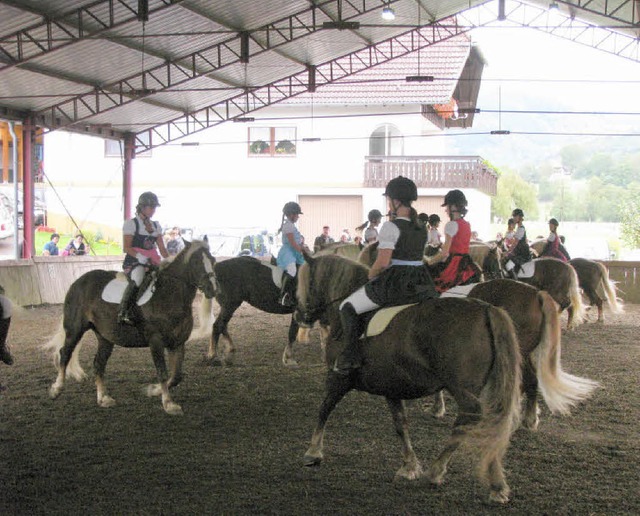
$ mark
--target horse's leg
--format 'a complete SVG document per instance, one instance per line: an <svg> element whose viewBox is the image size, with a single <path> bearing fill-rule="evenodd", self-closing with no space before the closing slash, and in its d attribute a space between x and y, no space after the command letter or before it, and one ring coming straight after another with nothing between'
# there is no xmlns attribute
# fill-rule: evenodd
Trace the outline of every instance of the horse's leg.
<svg viewBox="0 0 640 516"><path fill-rule="evenodd" d="M574 310L573 306L569 306L567 309L568 316L567 329L571 329L573 325L574 314Z"/></svg>
<svg viewBox="0 0 640 516"><path fill-rule="evenodd" d="M211 361L213 365L230 365L233 361L230 356L235 352L234 344L227 330L228 324L235 311L243 301L239 302L235 301L229 305L228 303L223 301L220 305L221 311L214 323L207 359ZM226 349L222 353L222 359L218 358L218 346L221 334L227 341Z"/></svg>
<svg viewBox="0 0 640 516"><path fill-rule="evenodd" d="M162 404L165 411L171 415L182 415L183 412L180 406L171 399L168 383L168 374L164 354L164 342L159 334L154 334L149 340L149 345L156 370L162 395ZM148 388L148 394L150 393Z"/></svg>
<svg viewBox="0 0 640 516"><path fill-rule="evenodd" d="M597 322L600 323L604 323L604 321L603 300L599 297L597 297L597 299L595 303L597 307L598 313L598 317Z"/></svg>
<svg viewBox="0 0 640 516"><path fill-rule="evenodd" d="M49 394L50 398L55 399L60 395L66 379L67 373L67 368L72 360L74 351L79 342L86 330L80 323L77 323L78 328L68 327L59 331L54 337L50 344L55 347L57 353L54 360L56 365L57 375L55 382L49 387ZM75 373L76 378L81 379L86 377L76 358L76 367L77 373ZM73 363L72 362L69 373L73 376Z"/></svg>
<svg viewBox="0 0 640 516"><path fill-rule="evenodd" d="M168 387L171 388L177 386L183 380L182 371L185 354L185 346L184 344L174 349L168 351L168 358L171 375L168 382Z"/></svg>
<svg viewBox="0 0 640 516"><path fill-rule="evenodd" d="M293 345L296 340L299 326L295 319L295 313L292 317L291 322L289 327L288 338L288 342L284 350L282 358L283 364L286 366L294 366L298 365L297 361L293 358Z"/></svg>
<svg viewBox="0 0 640 516"><path fill-rule="evenodd" d="M434 402L432 407L431 412L434 417L439 419L444 417L446 410L444 398L444 392L445 391L441 390L434 395Z"/></svg>
<svg viewBox="0 0 640 516"><path fill-rule="evenodd" d="M413 480L420 478L423 473L422 467L413 450L408 431L408 423L405 406L403 400L386 398L387 403L391 411L395 429L402 442L403 465L396 473L395 477Z"/></svg>
<svg viewBox="0 0 640 516"><path fill-rule="evenodd" d="M526 399L525 411L523 421L523 426L528 429L533 431L537 430L539 422L538 391L538 382L535 367L531 362L531 357L525 359L522 378L523 384L523 389Z"/></svg>
<svg viewBox="0 0 640 516"><path fill-rule="evenodd" d="M447 466L453 454L466 438L466 430L463 425L472 425L477 423L481 416L481 407L477 397L465 391L450 391L456 401L458 406L458 415L454 423L454 427L451 435L445 446L445 448L438 457L431 465L428 471L427 475L431 483L438 485L442 484L444 476L447 470Z"/></svg>
<svg viewBox="0 0 640 516"><path fill-rule="evenodd" d="M313 433L310 446L303 457L303 464L306 466L319 466L323 458L323 445L324 429L327 421L331 413L337 404L351 388L351 381L347 378L342 377L331 372L327 374L326 389L326 394L319 411L318 421Z"/></svg>
<svg viewBox="0 0 640 516"><path fill-rule="evenodd" d="M112 353L114 345L96 332L96 336L98 340L98 349L94 358L93 366L95 377L95 381L97 392L97 402L99 406L107 408L115 405L116 403L114 399L108 395L104 379L106 365Z"/></svg>

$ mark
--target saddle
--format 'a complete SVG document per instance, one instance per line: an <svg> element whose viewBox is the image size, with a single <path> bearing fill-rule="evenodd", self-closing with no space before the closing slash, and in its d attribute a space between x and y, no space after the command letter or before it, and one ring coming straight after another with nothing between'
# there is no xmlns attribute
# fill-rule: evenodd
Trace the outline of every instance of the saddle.
<svg viewBox="0 0 640 516"><path fill-rule="evenodd" d="M417 303L403 305L384 307L372 313L366 320L366 329L364 335L366 337L372 337L383 333L386 328L393 318L408 307L413 306Z"/></svg>
<svg viewBox="0 0 640 516"><path fill-rule="evenodd" d="M271 272L273 282L278 289L282 289L282 279L284 271L281 268L274 264L263 261L261 261L261 265L267 267Z"/></svg>
<svg viewBox="0 0 640 516"><path fill-rule="evenodd" d="M122 300L125 290L128 285L129 280L123 272L118 272L115 278L106 285L101 294L102 300L108 303L119 304ZM157 271L150 271L145 277L141 285L136 303L139 306L146 304L151 298L155 289L155 285L157 278Z"/></svg>

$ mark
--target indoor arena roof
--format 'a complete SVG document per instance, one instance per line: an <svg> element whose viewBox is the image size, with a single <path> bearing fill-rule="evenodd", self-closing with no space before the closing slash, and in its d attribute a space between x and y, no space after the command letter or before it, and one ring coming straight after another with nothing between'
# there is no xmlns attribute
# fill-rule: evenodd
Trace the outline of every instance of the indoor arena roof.
<svg viewBox="0 0 640 516"><path fill-rule="evenodd" d="M40 127L86 132L116 139L133 132L139 149L165 143L229 120L245 119L261 108L292 99L353 78L357 73L370 78L378 67L396 60L408 59L420 52L432 53L435 60L444 47L475 28L500 23L534 28L639 61L640 14L637 0L521 1L517 0L303 0L64 0L0 0L0 119L31 121ZM425 93L437 99L438 77L418 65L412 76ZM384 9L393 9L395 20L381 18Z"/></svg>

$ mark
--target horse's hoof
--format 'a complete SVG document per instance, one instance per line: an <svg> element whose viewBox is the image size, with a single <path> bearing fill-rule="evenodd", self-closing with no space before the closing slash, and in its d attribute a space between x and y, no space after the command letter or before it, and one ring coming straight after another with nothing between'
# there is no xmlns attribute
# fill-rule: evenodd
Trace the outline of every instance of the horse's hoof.
<svg viewBox="0 0 640 516"><path fill-rule="evenodd" d="M49 389L49 397L52 399L56 399L58 398L61 392L61 388L57 387L54 383Z"/></svg>
<svg viewBox="0 0 640 516"><path fill-rule="evenodd" d="M162 395L162 388L160 384L151 384L146 387L146 395L149 397L156 397Z"/></svg>
<svg viewBox="0 0 640 516"><path fill-rule="evenodd" d="M444 481L444 476L446 472L446 468L442 469L431 466L426 476L431 484L438 486L442 485Z"/></svg>
<svg viewBox="0 0 640 516"><path fill-rule="evenodd" d="M294 359L286 359L288 360L283 359L283 365L286 367L297 367L299 366L298 362Z"/></svg>
<svg viewBox="0 0 640 516"><path fill-rule="evenodd" d="M313 467L320 466L320 465L322 461L322 457L313 456L309 455L305 455L303 459L303 465L306 467Z"/></svg>
<svg viewBox="0 0 640 516"><path fill-rule="evenodd" d="M442 419L447 411L443 408L439 408L433 407L431 411L432 416L436 418L437 419Z"/></svg>
<svg viewBox="0 0 640 516"><path fill-rule="evenodd" d="M116 405L116 401L108 395L104 395L101 399L98 400L98 404L100 407L107 408L112 407Z"/></svg>
<svg viewBox="0 0 640 516"><path fill-rule="evenodd" d="M506 504L509 500L509 487L505 487L497 490L491 490L489 497L489 502L493 504Z"/></svg>
<svg viewBox="0 0 640 516"><path fill-rule="evenodd" d="M173 416L181 416L184 414L182 409L181 406L174 402L170 402L166 404L164 408L166 413Z"/></svg>
<svg viewBox="0 0 640 516"><path fill-rule="evenodd" d="M404 466L397 471L394 478L396 480L407 480L411 481L420 479L424 474L421 466L418 464L412 467L408 467Z"/></svg>

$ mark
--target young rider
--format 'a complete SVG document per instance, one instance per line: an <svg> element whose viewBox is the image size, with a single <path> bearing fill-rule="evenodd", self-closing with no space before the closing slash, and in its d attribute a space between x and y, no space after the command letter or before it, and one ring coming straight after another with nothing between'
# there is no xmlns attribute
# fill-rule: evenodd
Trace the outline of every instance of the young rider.
<svg viewBox="0 0 640 516"><path fill-rule="evenodd" d="M556 258L564 262L568 261L566 257L563 253L560 248L561 243L560 238L557 233L557 229L559 225L557 219L552 218L548 221L550 232L547 241L543 250L540 256L548 256Z"/></svg>
<svg viewBox="0 0 640 516"><path fill-rule="evenodd" d="M277 265L284 270L282 279L281 298L281 304L286 307L291 307L295 306L295 299L296 277L298 265L304 264L304 257L302 253L304 245L304 238L299 231L295 224L302 212L299 204L295 202L287 202L282 209L283 217L279 231L283 234L282 242L283 244L277 256Z"/></svg>
<svg viewBox="0 0 640 516"><path fill-rule="evenodd" d="M505 268L513 279L517 279L517 274L523 264L531 260L531 254L527 238L525 226L523 225L524 213L522 209L517 208L512 211L512 218L514 219L517 228L514 236L516 243L507 254L505 258Z"/></svg>
<svg viewBox="0 0 640 516"><path fill-rule="evenodd" d="M445 239L441 252L444 263L444 269L435 281L437 290L442 292L458 285L464 284L478 274L478 270L473 266L473 262L469 254L469 249L471 237L471 226L464 218L467 212L467 201L463 192L459 190L451 190L445 196L443 206L446 210L450 219L444 227Z"/></svg>
<svg viewBox="0 0 640 516"><path fill-rule="evenodd" d="M428 238L426 250L426 256L432 256L438 253L442 246L441 237L440 233L438 229L441 220L438 214L431 214L428 218Z"/></svg>
<svg viewBox="0 0 640 516"><path fill-rule="evenodd" d="M387 184L384 194L387 200L391 219L383 224L379 233L377 258L369 272L369 281L344 300L340 306L340 313L344 334L345 348L337 360L334 369L337 374L346 376L361 366L360 336L363 330L362 314L382 307L417 302L437 296L433 283L422 260L427 237L426 227L418 221L416 212L410 204L417 199L417 188L414 182L407 178L400 176L393 179Z"/></svg>
<svg viewBox="0 0 640 516"><path fill-rule="evenodd" d="M149 263L159 265L162 257L167 258L168 254L164 243L162 230L159 224L151 220L155 212L156 208L160 206L157 196L151 192L145 192L140 195L136 209L136 216L132 219L125 221L123 228L123 249L126 254L123 264L123 270L130 280L123 297L118 314L118 322L134 325L135 321L132 316L132 309L136 300L139 288L148 269Z"/></svg>
<svg viewBox="0 0 640 516"><path fill-rule="evenodd" d="M360 231L364 230L363 240L365 245L378 241L378 229L377 229L381 222L382 218L382 214L378 209L374 209L369 211L368 216L368 220L360 226L356 227L356 231Z"/></svg>

